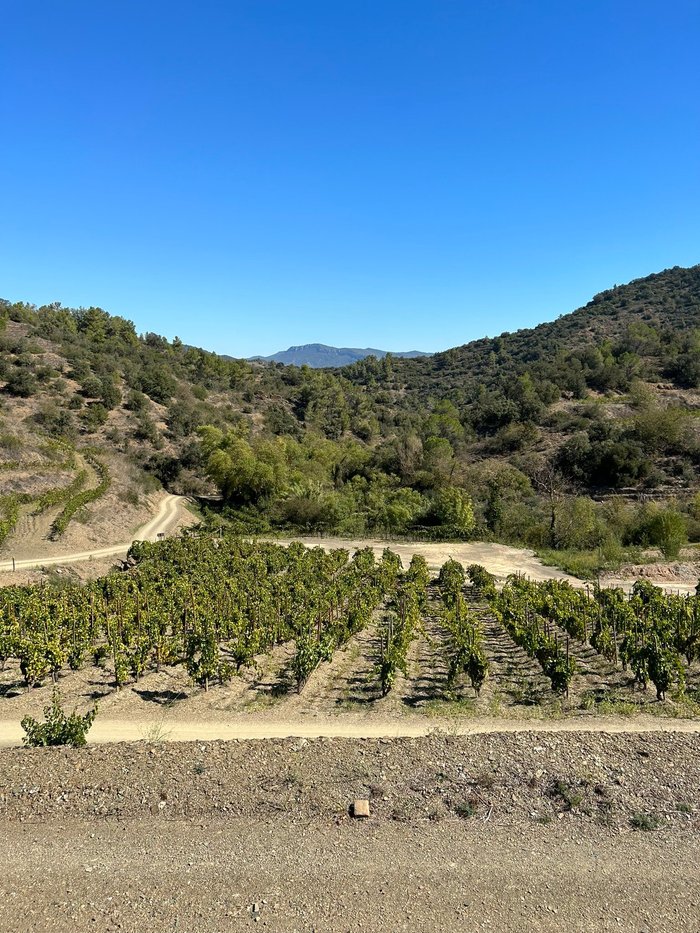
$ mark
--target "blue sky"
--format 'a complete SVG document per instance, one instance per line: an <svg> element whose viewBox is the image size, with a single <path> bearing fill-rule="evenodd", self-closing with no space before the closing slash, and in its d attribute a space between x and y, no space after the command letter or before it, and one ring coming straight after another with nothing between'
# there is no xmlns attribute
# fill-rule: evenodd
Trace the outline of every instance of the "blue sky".
<svg viewBox="0 0 700 933"><path fill-rule="evenodd" d="M695 0L669 2L372 0L139 1L36 0L32 4L5 1L0 32L0 204L0 295L14 300L100 306L133 319L137 326L233 355L268 353L304 342L433 351L553 318L584 303L599 290L666 267L700 263L700 4Z"/></svg>

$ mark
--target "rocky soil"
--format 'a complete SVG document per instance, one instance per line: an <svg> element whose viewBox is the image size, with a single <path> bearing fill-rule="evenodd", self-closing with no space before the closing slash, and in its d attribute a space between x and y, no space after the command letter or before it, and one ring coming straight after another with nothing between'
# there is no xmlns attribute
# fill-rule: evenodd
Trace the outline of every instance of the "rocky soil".
<svg viewBox="0 0 700 933"><path fill-rule="evenodd" d="M562 818L625 830L636 813L648 813L665 826L700 828L700 764L700 735L683 733L605 734L523 732L474 736L435 735L415 738L375 739L280 739L199 743L138 743L70 749L3 749L0 753L0 818L4 821L57 819L136 819L152 813L162 820L237 816L261 818L285 813L297 819L344 819L354 797L371 797L374 820L416 821L469 818L488 819L503 825Z"/></svg>
<svg viewBox="0 0 700 933"><path fill-rule="evenodd" d="M694 931L700 930L700 877L696 868L700 834L700 737L692 734L650 733L633 735L498 733L479 736L434 735L409 739L338 739L128 744L71 749L2 749L0 755L0 931L173 930L207 933L258 928L273 931L418 930ZM352 818L353 799L368 798L372 814L367 821Z"/></svg>

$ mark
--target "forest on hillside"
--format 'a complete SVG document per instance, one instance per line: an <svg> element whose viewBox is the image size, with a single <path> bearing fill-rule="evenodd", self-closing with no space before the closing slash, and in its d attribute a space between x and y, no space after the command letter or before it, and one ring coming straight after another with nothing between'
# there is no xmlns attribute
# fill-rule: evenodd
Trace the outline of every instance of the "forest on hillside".
<svg viewBox="0 0 700 933"><path fill-rule="evenodd" d="M225 358L151 333L139 335L132 322L99 309L0 302L0 468L8 471L36 435L72 446L106 449L143 469L172 491L197 495L218 492L223 498L208 517L243 531L293 530L456 538L480 537L561 550L597 550L604 560L614 560L622 547L656 545L673 556L687 539L700 540L700 421L700 265L687 269L676 268L603 292L582 308L555 321L418 359L369 358L339 370L317 370ZM12 508L12 492L3 492L0 510Z"/></svg>

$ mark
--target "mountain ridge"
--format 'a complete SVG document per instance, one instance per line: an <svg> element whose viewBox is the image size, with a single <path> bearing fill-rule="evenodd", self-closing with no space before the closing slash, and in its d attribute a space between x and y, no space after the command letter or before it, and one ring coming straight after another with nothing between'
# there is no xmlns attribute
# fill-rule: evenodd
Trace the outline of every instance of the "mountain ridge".
<svg viewBox="0 0 700 933"><path fill-rule="evenodd" d="M387 351L374 348L363 348L337 347L320 343L311 343L299 345L292 345L286 350L277 352L268 356L257 355L246 359L251 362L268 362L299 366L306 365L312 368L341 368L371 356L381 359L390 354L395 358L405 358L409 359L426 357L432 354L417 350L401 351Z"/></svg>

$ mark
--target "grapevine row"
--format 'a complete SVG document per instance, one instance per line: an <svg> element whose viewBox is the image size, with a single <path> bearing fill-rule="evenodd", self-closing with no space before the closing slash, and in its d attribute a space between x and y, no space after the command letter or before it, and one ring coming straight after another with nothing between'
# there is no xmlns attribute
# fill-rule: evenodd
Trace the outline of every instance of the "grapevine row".
<svg viewBox="0 0 700 933"><path fill-rule="evenodd" d="M299 690L315 667L364 626L395 585L397 557L388 553L378 562L369 548L358 551L351 561L346 550L325 551L293 544L286 549L276 545L248 543L232 538L182 538L153 544L142 542L131 547L130 558L136 565L130 572L116 572L86 585L9 587L0 589L0 667L11 659L18 660L26 687L38 684L50 675L56 680L67 667L75 671L89 661L112 669L117 687L163 665L184 664L193 681L206 688L214 681L225 681L280 643L293 642L296 650L291 664Z"/></svg>
<svg viewBox="0 0 700 933"><path fill-rule="evenodd" d="M532 657L537 659L557 691L566 693L577 666L569 653L569 638L590 646L613 664L621 662L624 669L631 668L637 684L645 689L649 681L655 684L658 699L663 699L670 688L684 689L687 669L700 658L700 596L667 594L647 581L637 581L629 597L620 589L594 589L592 595L563 581L533 582L517 576L509 577L499 594L483 567L469 568L473 583L482 589L495 615L516 642Z"/></svg>
<svg viewBox="0 0 700 933"><path fill-rule="evenodd" d="M89 503L95 501L103 496L111 485L111 479L108 467L92 453L85 453L85 459L96 471L100 479L98 486L94 488L77 492L69 498L64 508L52 523L50 536L53 541L59 538L65 531L69 523L77 511ZM84 480L76 487L81 488ZM75 482L80 478L79 474Z"/></svg>

